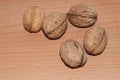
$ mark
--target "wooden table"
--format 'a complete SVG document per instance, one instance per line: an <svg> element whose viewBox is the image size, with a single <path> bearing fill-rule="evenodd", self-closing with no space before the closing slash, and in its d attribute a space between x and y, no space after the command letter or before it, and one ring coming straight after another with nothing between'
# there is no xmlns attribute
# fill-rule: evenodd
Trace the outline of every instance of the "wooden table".
<svg viewBox="0 0 120 80"><path fill-rule="evenodd" d="M0 80L120 80L120 0L0 0ZM93 26L99 26L97 25L104 27L108 33L108 44L106 48L102 54L97 56L92 56L88 55L88 57L86 65L80 68L76 69L71 69L64 65L60 58L59 53L59 48L63 41L67 40L68 39L73 39L77 40L82 46L83 38L84 34L88 28L83 29L75 27L70 24L69 25L66 33L60 39L56 40L50 40L45 37L42 31L38 33L30 33L23 29L22 17L25 10L27 8L31 6L36 5L40 6L45 10L46 14L47 15L51 13L58 12L66 13L69 9L70 7L74 5L82 2L87 4L92 7L96 9L98 13L98 19L95 25Z"/></svg>

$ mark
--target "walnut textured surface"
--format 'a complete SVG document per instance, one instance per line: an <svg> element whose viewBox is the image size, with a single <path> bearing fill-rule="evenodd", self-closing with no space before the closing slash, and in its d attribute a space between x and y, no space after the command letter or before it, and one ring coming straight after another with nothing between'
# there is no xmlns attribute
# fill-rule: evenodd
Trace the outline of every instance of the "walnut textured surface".
<svg viewBox="0 0 120 80"><path fill-rule="evenodd" d="M55 13L48 15L45 19L43 26L43 31L48 38L53 39L57 39L61 37L65 32L67 28L67 21L66 14L58 13Z"/></svg>
<svg viewBox="0 0 120 80"><path fill-rule="evenodd" d="M96 27L96 26L92 28L87 31L84 39L84 46L86 50L89 54L96 55L102 53L106 46L107 42L107 34L104 28L100 27Z"/></svg>
<svg viewBox="0 0 120 80"><path fill-rule="evenodd" d="M68 13L68 18L71 24L73 24L75 26L80 27L84 27L82 28L92 26L94 23L95 25L95 23L97 19L97 14L95 10L91 8L90 9L87 5L83 4L79 4L79 5L72 6Z"/></svg>
<svg viewBox="0 0 120 80"><path fill-rule="evenodd" d="M39 7L35 6L28 8L25 12L23 16L23 22L24 28L28 31L32 33L40 31L44 20L45 14L43 10Z"/></svg>
<svg viewBox="0 0 120 80"><path fill-rule="evenodd" d="M67 40L64 42L63 43L60 48L60 52L59 50L61 58L64 62L65 64L72 68L75 68L81 66L85 64L87 59L87 56L84 50L78 42L74 40L70 39L71 40Z"/></svg>

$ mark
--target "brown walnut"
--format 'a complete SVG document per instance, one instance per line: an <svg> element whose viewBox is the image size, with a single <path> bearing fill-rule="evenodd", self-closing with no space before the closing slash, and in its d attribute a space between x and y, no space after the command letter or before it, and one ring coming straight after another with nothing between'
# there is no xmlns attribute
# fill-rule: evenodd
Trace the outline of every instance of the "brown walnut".
<svg viewBox="0 0 120 80"><path fill-rule="evenodd" d="M59 53L60 51L60 56L64 63L70 67L72 68L76 68L82 66L86 63L87 57L87 56L84 50L78 42L74 40L70 39L71 40L67 40L64 42L63 43L60 48Z"/></svg>
<svg viewBox="0 0 120 80"><path fill-rule="evenodd" d="M95 27L92 28L87 31L84 38L84 47L87 52L92 55L97 55L101 53L102 53L106 46L107 42L107 34L104 28L95 26Z"/></svg>
<svg viewBox="0 0 120 80"><path fill-rule="evenodd" d="M46 36L50 39L57 39L61 37L66 31L67 27L67 21L66 14L58 13L54 13L52 14L51 14L46 17L42 28L43 28L43 31Z"/></svg>
<svg viewBox="0 0 120 80"><path fill-rule="evenodd" d="M97 14L95 10L91 8L86 5L81 3L81 4L73 6L72 6L67 15L68 15L68 19L71 24L75 26L84 28L87 27L92 26L94 23L95 25L95 23L97 20Z"/></svg>
<svg viewBox="0 0 120 80"><path fill-rule="evenodd" d="M41 8L37 6L33 6L33 7L28 8L25 12L23 16L23 24L25 29L30 32L33 33L40 31L44 20L45 14L44 12Z"/></svg>

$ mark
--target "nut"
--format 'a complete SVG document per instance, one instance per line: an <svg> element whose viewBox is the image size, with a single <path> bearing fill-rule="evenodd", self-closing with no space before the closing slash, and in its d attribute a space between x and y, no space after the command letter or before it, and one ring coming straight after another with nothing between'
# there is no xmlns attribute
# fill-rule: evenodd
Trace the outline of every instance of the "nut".
<svg viewBox="0 0 120 80"><path fill-rule="evenodd" d="M93 55L97 55L101 53L102 53L106 46L107 42L107 34L104 28L100 27L94 27L90 29L86 32L86 34L84 40L84 47L89 54Z"/></svg>
<svg viewBox="0 0 120 80"><path fill-rule="evenodd" d="M64 63L70 67L72 68L76 68L80 66L82 66L86 63L87 59L87 56L84 50L78 42L74 40L70 39L71 40L67 40L64 42L63 43L60 48L60 49L59 53L60 51L60 56Z"/></svg>
<svg viewBox="0 0 120 80"><path fill-rule="evenodd" d="M40 31L44 20L45 14L43 10L39 7L35 6L28 8L25 12L23 16L23 24L25 29L30 32L33 33Z"/></svg>
<svg viewBox="0 0 120 80"><path fill-rule="evenodd" d="M67 21L66 14L60 13L54 13L52 14L51 14L46 17L42 28L43 28L43 31L46 36L50 39L57 39L61 37L66 31L67 27Z"/></svg>
<svg viewBox="0 0 120 80"><path fill-rule="evenodd" d="M90 8L86 5L81 3L81 4L73 6L72 6L67 15L68 15L68 18L71 24L77 27L84 27L82 28L92 26L94 23L95 25L95 23L97 20L97 14L95 10L91 8Z"/></svg>

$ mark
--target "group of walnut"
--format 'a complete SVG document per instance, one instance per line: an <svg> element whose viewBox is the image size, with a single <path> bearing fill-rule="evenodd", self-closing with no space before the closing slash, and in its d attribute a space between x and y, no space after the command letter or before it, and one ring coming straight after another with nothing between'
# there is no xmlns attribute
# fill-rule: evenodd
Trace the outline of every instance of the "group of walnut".
<svg viewBox="0 0 120 80"><path fill-rule="evenodd" d="M91 26L94 25L97 20L97 14L95 10L89 7L85 4L81 3L83 4L76 5L71 7L71 9L66 14L62 13L54 13L47 16L46 17L44 11L40 7L34 6L27 9L24 14L23 19L23 24L25 29L30 32L33 33L39 32L41 30L43 31L46 37L52 40L57 39L58 39L63 36L63 35L66 31L68 26L68 21L73 25L80 28L86 28ZM61 58L66 65L72 68L76 68L82 66L86 63L87 59L87 55L86 53L93 55L93 56L102 53L106 46L107 42L107 34L104 28L96 26L95 26L91 28L86 32L83 43L83 47L76 41L72 39L66 40L61 46L59 51L60 55Z"/></svg>

